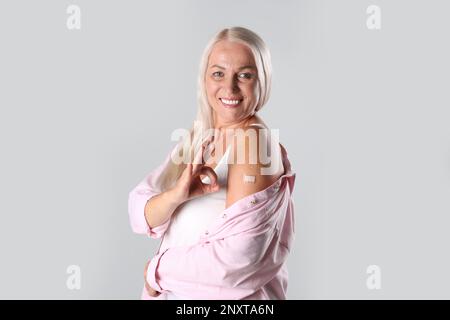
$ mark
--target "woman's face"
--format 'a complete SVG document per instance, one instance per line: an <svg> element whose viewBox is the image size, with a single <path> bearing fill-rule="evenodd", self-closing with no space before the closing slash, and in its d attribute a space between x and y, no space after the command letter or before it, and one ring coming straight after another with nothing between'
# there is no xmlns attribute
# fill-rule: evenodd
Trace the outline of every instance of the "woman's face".
<svg viewBox="0 0 450 320"><path fill-rule="evenodd" d="M227 40L221 40L214 45L209 57L208 63L205 76L205 84L208 101L215 115L216 126L231 125L242 121L252 115L257 103L257 71L253 55L250 49L245 45L240 43Z"/></svg>

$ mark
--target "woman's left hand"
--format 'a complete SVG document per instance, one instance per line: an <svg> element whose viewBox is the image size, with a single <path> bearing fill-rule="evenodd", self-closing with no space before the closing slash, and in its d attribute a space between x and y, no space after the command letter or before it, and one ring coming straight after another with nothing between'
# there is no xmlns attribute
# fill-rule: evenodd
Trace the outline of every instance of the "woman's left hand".
<svg viewBox="0 0 450 320"><path fill-rule="evenodd" d="M157 291L151 287L150 286L147 281L147 272L148 266L150 262L150 260L146 263L144 271L144 277L145 287L147 291L147 292L150 296L155 297L159 296L162 293Z"/></svg>

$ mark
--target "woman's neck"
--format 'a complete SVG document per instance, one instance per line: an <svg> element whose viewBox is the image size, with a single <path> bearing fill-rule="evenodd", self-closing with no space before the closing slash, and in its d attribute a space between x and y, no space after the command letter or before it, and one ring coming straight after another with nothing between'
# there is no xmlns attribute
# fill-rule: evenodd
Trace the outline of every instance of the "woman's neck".
<svg viewBox="0 0 450 320"><path fill-rule="evenodd" d="M236 122L230 123L220 123L219 121L215 122L214 127L215 129L219 130L220 133L223 134L225 133L227 129L233 129L244 128L250 123L254 122L255 119L256 121L258 116L254 115L241 120Z"/></svg>

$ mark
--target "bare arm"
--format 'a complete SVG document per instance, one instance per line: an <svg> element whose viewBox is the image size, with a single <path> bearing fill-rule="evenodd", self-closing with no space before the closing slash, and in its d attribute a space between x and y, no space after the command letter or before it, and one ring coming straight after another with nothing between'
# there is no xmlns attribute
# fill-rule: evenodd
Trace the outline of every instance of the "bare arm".
<svg viewBox="0 0 450 320"><path fill-rule="evenodd" d="M170 189L153 197L147 201L144 212L146 220L150 228L154 228L162 224L167 221L176 209L182 202L175 197L173 189Z"/></svg>
<svg viewBox="0 0 450 320"><path fill-rule="evenodd" d="M265 189L279 179L284 170L281 158L281 150L277 140L272 140L277 143L272 145L271 137L266 131L262 131L260 136L258 129L251 128L246 130L257 130L256 140L256 144L247 143L247 141L240 145L235 142L233 146L234 150L233 154L237 155L239 152L238 148L242 148L244 152L244 163L229 163L227 187L226 209L239 200L247 196ZM268 164L263 164L260 158L260 149L262 145L266 145L266 150L271 150L271 157ZM270 168L273 166L272 174L262 174L262 168ZM256 163L252 163L248 160L252 158L257 159ZM249 180L246 181L246 176Z"/></svg>
<svg viewBox="0 0 450 320"><path fill-rule="evenodd" d="M203 145L196 156L196 164L188 164L179 178L174 187L151 198L147 202L144 209L145 218L150 228L154 228L164 223L168 220L179 205L190 199L204 195L208 193L219 191L219 186L217 183L217 175L210 167L204 166L203 159L203 153L204 149ZM202 174L207 176L211 179L211 184L205 184L202 182L200 177Z"/></svg>

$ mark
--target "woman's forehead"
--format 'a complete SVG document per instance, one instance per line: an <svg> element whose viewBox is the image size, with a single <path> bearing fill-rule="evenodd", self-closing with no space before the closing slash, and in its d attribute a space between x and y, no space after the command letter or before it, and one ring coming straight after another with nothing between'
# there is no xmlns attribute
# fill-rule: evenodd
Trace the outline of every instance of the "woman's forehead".
<svg viewBox="0 0 450 320"><path fill-rule="evenodd" d="M252 52L249 47L241 43L223 40L216 43L213 47L211 53L209 57L209 66L216 65L220 65L224 67L231 65L238 67L249 66L255 66L254 58Z"/></svg>

